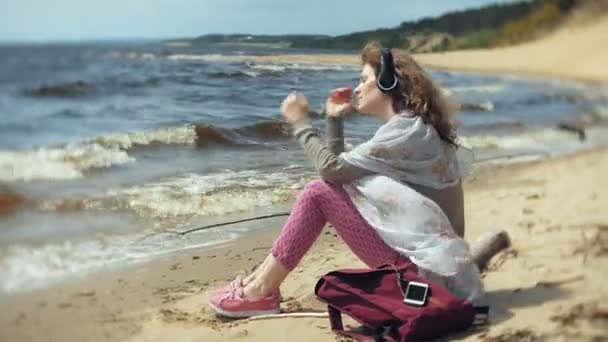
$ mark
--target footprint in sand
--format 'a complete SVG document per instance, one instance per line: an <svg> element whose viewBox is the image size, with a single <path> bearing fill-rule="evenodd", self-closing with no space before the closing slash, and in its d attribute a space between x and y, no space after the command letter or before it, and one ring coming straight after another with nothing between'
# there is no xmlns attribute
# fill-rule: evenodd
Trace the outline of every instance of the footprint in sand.
<svg viewBox="0 0 608 342"><path fill-rule="evenodd" d="M577 325L581 321L586 321L598 327L608 327L608 306L601 307L597 302L587 302L585 303L580 303L571 307L564 312L551 316L549 320L556 322L563 327L569 327Z"/></svg>
<svg viewBox="0 0 608 342"><path fill-rule="evenodd" d="M544 336L536 333L534 331L527 329L521 329L517 330L507 330L497 334L491 336L484 333L478 336L482 342L503 342L522 341L529 342L544 341L546 340Z"/></svg>
<svg viewBox="0 0 608 342"><path fill-rule="evenodd" d="M585 233L585 231L581 230L582 241L573 251L573 255L583 255L583 263L586 263L590 256L596 258L608 256L608 225L598 224L594 232L590 234Z"/></svg>
<svg viewBox="0 0 608 342"><path fill-rule="evenodd" d="M175 308L171 309L164 308L159 310L159 312L161 316L162 321L166 323L183 322L187 322L191 320L192 315L184 311Z"/></svg>

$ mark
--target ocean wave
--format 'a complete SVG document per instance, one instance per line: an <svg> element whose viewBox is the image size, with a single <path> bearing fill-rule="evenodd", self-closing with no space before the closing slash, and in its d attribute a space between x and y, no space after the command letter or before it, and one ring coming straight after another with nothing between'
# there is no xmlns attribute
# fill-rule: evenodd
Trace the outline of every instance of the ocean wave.
<svg viewBox="0 0 608 342"><path fill-rule="evenodd" d="M208 124L186 125L179 127L171 127L148 131L122 134L113 134L99 137L92 140L93 142L109 148L116 148L124 150L128 150L134 147L153 145L196 145L200 147L207 147L215 145L234 146L258 145L263 140L273 140L287 138L291 136L291 126L285 122L275 121L266 121L236 128L226 128Z"/></svg>
<svg viewBox="0 0 608 342"><path fill-rule="evenodd" d="M111 86L117 85L124 89L131 89L135 88L137 89L142 88L157 87L161 82L161 78L153 76L141 79L125 79L111 78L104 81L104 82Z"/></svg>
<svg viewBox="0 0 608 342"><path fill-rule="evenodd" d="M537 94L533 94L533 97L526 98L522 99L520 103L527 105L544 105L553 102L562 102L576 104L585 101L586 97L581 93L554 92L551 93Z"/></svg>
<svg viewBox="0 0 608 342"><path fill-rule="evenodd" d="M494 103L490 101L484 101L486 102L476 103L464 103L460 104L460 110L472 111L476 111L489 112L494 111L495 107Z"/></svg>
<svg viewBox="0 0 608 342"><path fill-rule="evenodd" d="M237 62L243 60L236 56L227 55L219 54L172 54L165 57L169 60L176 61L196 61L219 62Z"/></svg>
<svg viewBox="0 0 608 342"><path fill-rule="evenodd" d="M41 245L19 244L12 245L0 250L2 257L0 261L0 295L46 287L70 277L79 276L110 265L123 265L127 263L136 264L147 260L152 257L185 249L209 247L236 239L240 234L233 232L214 233L204 234L194 234L189 238L171 239L163 234L163 241L151 241L147 238L146 243L134 243L146 236L141 234L108 236L102 235L90 240L48 243Z"/></svg>
<svg viewBox="0 0 608 342"><path fill-rule="evenodd" d="M222 72L210 72L206 74L207 76L211 78L232 79L253 78L257 78L261 73L253 71L246 70L244 71Z"/></svg>
<svg viewBox="0 0 608 342"><path fill-rule="evenodd" d="M248 63L249 68L255 70L271 71L276 73L288 71L292 70L303 71L349 71L359 69L355 66L334 64L306 63Z"/></svg>
<svg viewBox="0 0 608 342"><path fill-rule="evenodd" d="M289 69L288 65L270 64L249 64L248 67L254 70L260 70L274 72L276 73L283 72Z"/></svg>
<svg viewBox="0 0 608 342"><path fill-rule="evenodd" d="M102 93L117 93L125 90L146 88L153 87L157 87L162 80L158 77L149 77L141 79L123 79L113 76L95 83L80 80L63 82L51 84L45 84L32 88L23 89L21 92L24 96L35 98L66 98L71 99L84 98L101 94Z"/></svg>
<svg viewBox="0 0 608 342"><path fill-rule="evenodd" d="M357 66L337 64L317 63L309 62L293 63L269 62L263 60L264 56L257 58L253 56L214 54L174 54L166 56L167 60L177 61L196 61L234 63L243 63L249 71L256 71L280 73L291 70L308 71L331 71L358 70Z"/></svg>
<svg viewBox="0 0 608 342"><path fill-rule="evenodd" d="M130 210L142 217L150 218L164 218L190 216L203 217L223 215L249 211L262 207L269 207L274 204L284 202L292 198L296 190L301 188L306 180L303 176L281 172L277 173L266 173L259 171L249 170L237 172L228 171L221 173L204 175L192 174L156 183L152 183L125 189L116 189L108 191L104 196L85 200L85 209L116 210Z"/></svg>
<svg viewBox="0 0 608 342"><path fill-rule="evenodd" d="M461 136L460 139L466 146L471 146L475 154L476 163L483 163L490 162L493 164L503 164L517 162L524 162L529 160L542 159L586 150L600 146L608 146L608 141L601 136L607 132L602 132L592 131L587 133L587 139L583 141L576 135L569 132L562 131L555 129L544 129L538 131L518 134L514 134L503 136L495 135Z"/></svg>
<svg viewBox="0 0 608 342"><path fill-rule="evenodd" d="M15 213L19 209L31 203L31 201L24 196L18 193L13 192L6 189L0 189L0 216L5 215L9 215Z"/></svg>
<svg viewBox="0 0 608 342"><path fill-rule="evenodd" d="M137 146L160 145L191 145L196 143L197 139L194 125L186 125L182 126L161 128L153 130L129 133L118 133L101 136L86 142L89 143L98 144L107 148L127 150Z"/></svg>
<svg viewBox="0 0 608 342"><path fill-rule="evenodd" d="M525 128L525 124L520 121L497 121L499 122L483 123L466 126L467 131L479 132L490 131L503 130L507 130L511 131L516 130L520 131Z"/></svg>
<svg viewBox="0 0 608 342"><path fill-rule="evenodd" d="M463 86L451 87L443 88L444 93L447 95L451 95L454 93L498 93L504 91L505 87L504 84L486 84L488 85L468 86Z"/></svg>
<svg viewBox="0 0 608 342"><path fill-rule="evenodd" d="M232 130L211 125L197 125L193 128L196 135L196 144L200 147L208 147L214 145L232 146L241 145L247 145L252 142L241 138L236 132Z"/></svg>
<svg viewBox="0 0 608 342"><path fill-rule="evenodd" d="M116 148L124 150L128 150L134 147L152 145L188 145L209 146L214 144L231 146L232 145L239 145L258 144L255 139L270 140L291 137L291 126L285 122L277 121L264 121L258 123L236 128L226 128L218 126L205 124L189 125L161 128L154 130L140 132L111 134L95 138L89 142L96 143L109 148Z"/></svg>
<svg viewBox="0 0 608 342"><path fill-rule="evenodd" d="M101 136L79 142L33 150L9 151L0 151L0 180L7 181L26 181L46 179L51 180L82 178L86 171L134 162L135 158L126 153L133 148L151 146L192 145L206 148L214 146L262 146L269 140L285 139L291 136L291 126L286 123L277 121L267 121L236 128L225 128L217 126L204 124L162 128L154 130L129 133L118 133Z"/></svg>
<svg viewBox="0 0 608 342"><path fill-rule="evenodd" d="M608 105L597 105L593 110L594 115L595 115L601 120L608 120Z"/></svg>
<svg viewBox="0 0 608 342"><path fill-rule="evenodd" d="M51 114L50 117L54 118L58 118L76 120L84 118L87 115L81 111L80 111L73 109L63 109L58 111Z"/></svg>
<svg viewBox="0 0 608 342"><path fill-rule="evenodd" d="M542 130L504 136L486 135L481 135L462 137L459 138L467 145L477 148L493 149L512 150L540 150L550 152L553 150L557 151L561 148L572 146L578 147L581 144L577 136L569 132L562 131L558 129L544 129Z"/></svg>
<svg viewBox="0 0 608 342"><path fill-rule="evenodd" d="M278 121L264 121L254 124L245 126L240 128L236 128L235 131L246 136L259 138L266 139L272 139L287 138L291 137L292 131L292 126L286 122Z"/></svg>
<svg viewBox="0 0 608 342"><path fill-rule="evenodd" d="M98 144L74 144L57 148L53 148L24 151L0 151L0 180L7 181L27 181L45 179L52 179L56 180L82 178L84 172L96 168L101 168L128 163L135 161L125 151L114 149L109 149Z"/></svg>
<svg viewBox="0 0 608 342"><path fill-rule="evenodd" d="M287 72L296 71L335 71L354 70L354 68L349 66L306 63L256 63L246 62L244 69L236 71L212 72L207 73L207 76L213 78L237 79L248 78L253 78L273 76L277 76Z"/></svg>
<svg viewBox="0 0 608 342"><path fill-rule="evenodd" d="M44 84L35 88L25 89L21 92L26 96L40 98L54 97L61 98L79 98L91 95L97 90L92 84L78 79L78 81L66 82L54 84Z"/></svg>
<svg viewBox="0 0 608 342"><path fill-rule="evenodd" d="M211 125L195 125L196 143L199 147L207 147L213 145L238 146L253 146L261 144L265 140L274 140L287 138L291 136L292 129L290 125L284 122L274 121L266 121L238 128L229 129Z"/></svg>
<svg viewBox="0 0 608 342"><path fill-rule="evenodd" d="M74 143L42 148L34 150L8 151L0 151L0 180L7 181L60 180L83 178L85 172L97 169L134 162L135 158L129 155L127 151L136 146L175 144L192 145L196 143L197 139L194 126L173 127L165 128L149 131L120 134L112 134Z"/></svg>
<svg viewBox="0 0 608 342"><path fill-rule="evenodd" d="M136 59L153 60L157 58L157 55L153 53L133 52L128 52L114 51L105 55L105 57L113 58L130 59Z"/></svg>

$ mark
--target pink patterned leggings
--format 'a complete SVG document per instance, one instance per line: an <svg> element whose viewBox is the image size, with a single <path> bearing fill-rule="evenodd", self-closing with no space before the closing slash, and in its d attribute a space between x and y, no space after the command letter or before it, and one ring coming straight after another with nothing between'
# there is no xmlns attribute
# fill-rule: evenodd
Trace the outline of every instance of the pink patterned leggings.
<svg viewBox="0 0 608 342"><path fill-rule="evenodd" d="M316 180L307 184L299 196L284 227L274 244L271 251L274 258L290 271L294 269L318 237L327 222L333 225L339 235L352 251L366 264L370 267L376 267L384 264L397 262L401 257L398 252L389 247L359 213L342 187L329 184L320 180Z"/></svg>

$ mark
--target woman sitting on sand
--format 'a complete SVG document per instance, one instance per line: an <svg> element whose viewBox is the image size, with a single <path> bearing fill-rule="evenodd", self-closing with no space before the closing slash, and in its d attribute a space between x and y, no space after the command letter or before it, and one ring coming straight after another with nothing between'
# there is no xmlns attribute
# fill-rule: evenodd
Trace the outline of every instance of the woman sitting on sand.
<svg viewBox="0 0 608 342"><path fill-rule="evenodd" d="M294 126L294 134L319 171L322 179L308 183L298 198L288 219L265 261L247 278L238 277L229 285L212 293L209 304L218 314L231 317L244 317L280 312L280 285L311 247L327 222L331 223L348 246L365 264L372 268L409 259L417 265L422 277L446 287L459 297L478 302L482 300L483 290L478 269L464 240L464 211L461 175L456 157L457 144L454 130L449 121L447 107L438 89L413 59L403 51L383 49L378 43L370 43L363 49L361 57L363 65L359 86L355 89L356 105L349 99L340 105L335 95L327 100L328 128L327 144L322 143L311 124L307 100L301 95L289 95L282 103L281 110L285 119ZM354 110L375 116L383 123L372 139L348 152L344 152L342 116Z"/></svg>

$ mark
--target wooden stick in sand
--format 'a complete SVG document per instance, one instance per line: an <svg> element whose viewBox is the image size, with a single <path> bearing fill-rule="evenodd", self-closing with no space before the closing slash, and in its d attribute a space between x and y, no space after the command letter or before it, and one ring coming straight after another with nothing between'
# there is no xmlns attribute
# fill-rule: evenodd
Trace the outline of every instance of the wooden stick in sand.
<svg viewBox="0 0 608 342"><path fill-rule="evenodd" d="M473 258L479 269L483 271L487 266L491 258L503 249L508 248L511 244L507 231L501 230L503 231L495 231L487 232L480 237L473 246L472 251Z"/></svg>
<svg viewBox="0 0 608 342"><path fill-rule="evenodd" d="M146 235L137 240L136 242L140 242L145 240L152 236L163 234L173 234L181 236L192 233L198 231L205 230L221 226L229 225L239 223L270 218L276 217L287 216L291 214L288 212L285 213L279 213L250 218L233 221L218 223L190 229L183 231L165 230L158 232L154 232Z"/></svg>
<svg viewBox="0 0 608 342"><path fill-rule="evenodd" d="M244 219L233 221L220 223L204 226L183 231L179 232L174 232L180 235L185 235L194 232L213 228L221 226L229 225L239 223L257 220L265 219L269 218L285 216L289 216L291 214L288 212L284 213L280 213L261 216L252 218Z"/></svg>

